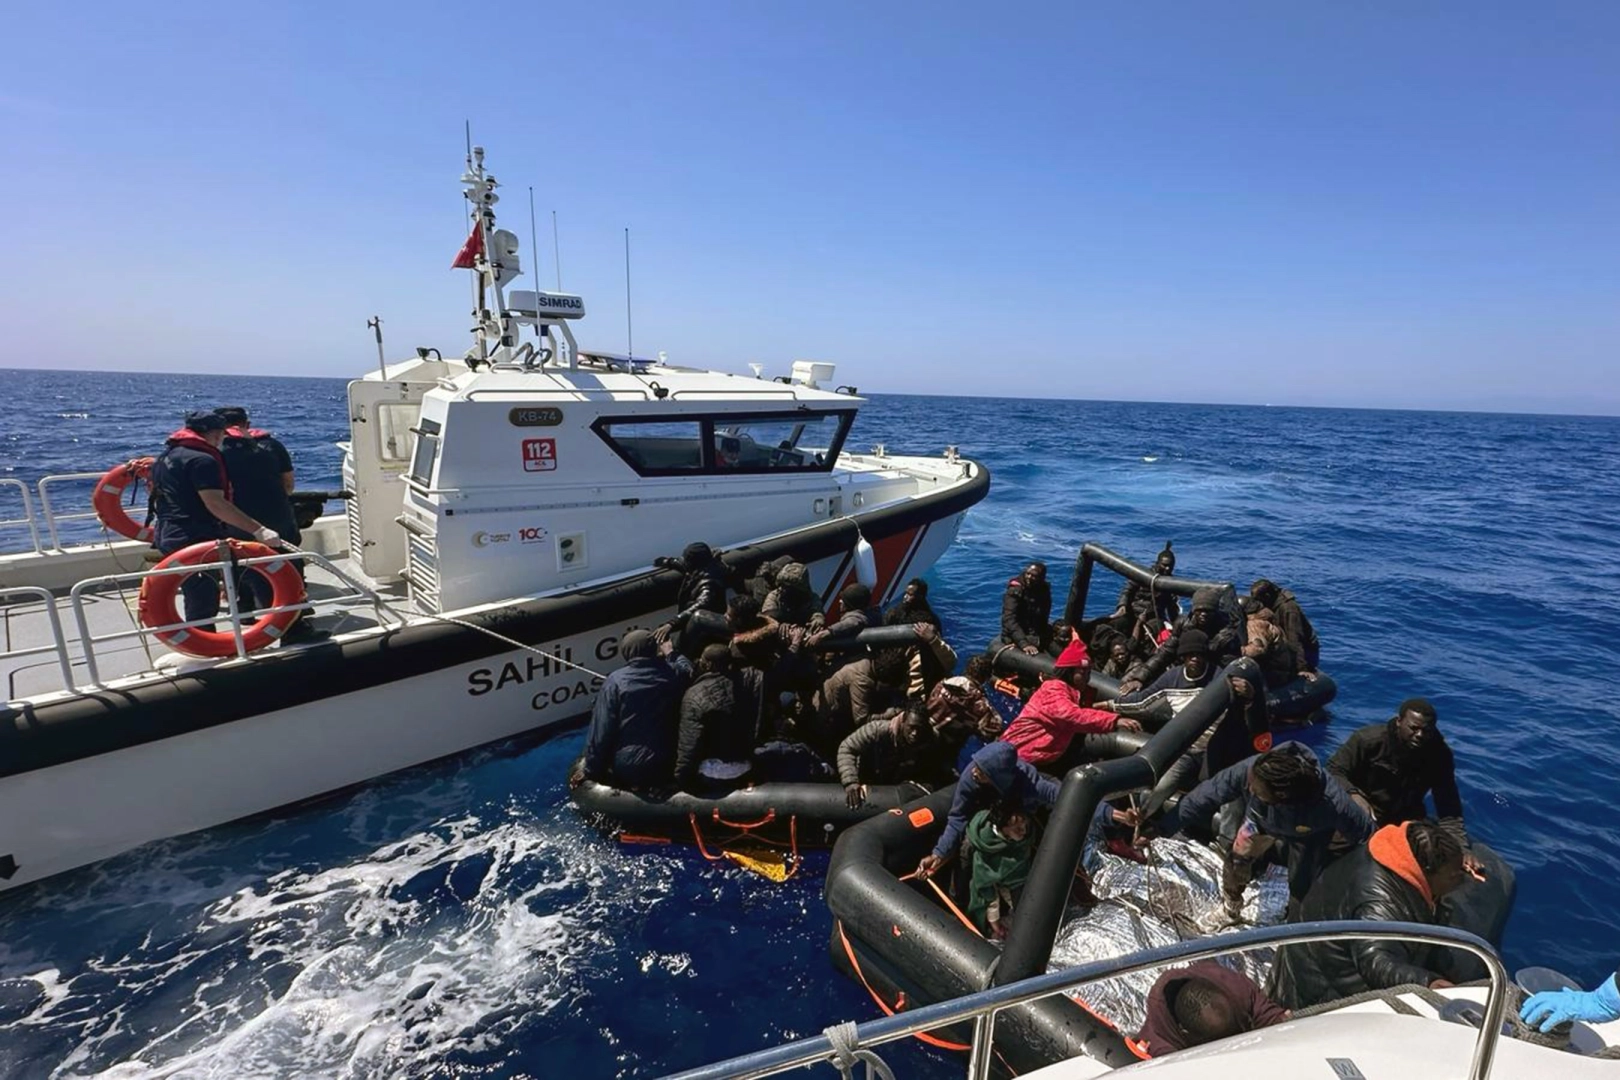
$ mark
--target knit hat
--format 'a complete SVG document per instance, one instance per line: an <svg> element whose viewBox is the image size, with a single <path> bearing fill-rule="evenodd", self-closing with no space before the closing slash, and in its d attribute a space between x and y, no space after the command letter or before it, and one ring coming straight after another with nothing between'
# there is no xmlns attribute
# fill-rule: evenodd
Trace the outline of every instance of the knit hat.
<svg viewBox="0 0 1620 1080"><path fill-rule="evenodd" d="M1176 651L1177 658L1185 658L1190 656L1207 654L1209 643L1208 635L1204 632L1195 628L1187 628L1182 631L1178 639Z"/></svg>
<svg viewBox="0 0 1620 1080"><path fill-rule="evenodd" d="M683 550L681 559L688 570L694 570L706 565L713 559L712 549L705 543L700 541L689 543Z"/></svg>
<svg viewBox="0 0 1620 1080"><path fill-rule="evenodd" d="M1212 587L1198 589L1193 595L1191 606L1192 611L1206 610L1215 611L1221 608L1221 589Z"/></svg>
<svg viewBox="0 0 1620 1080"><path fill-rule="evenodd" d="M777 571L776 580L779 586L789 587L808 586L808 575L807 568L800 562L789 562Z"/></svg>
<svg viewBox="0 0 1620 1080"><path fill-rule="evenodd" d="M1066 669L1086 668L1090 666L1089 655L1085 645L1082 641L1077 639L1070 642L1055 661L1054 668L1059 670Z"/></svg>

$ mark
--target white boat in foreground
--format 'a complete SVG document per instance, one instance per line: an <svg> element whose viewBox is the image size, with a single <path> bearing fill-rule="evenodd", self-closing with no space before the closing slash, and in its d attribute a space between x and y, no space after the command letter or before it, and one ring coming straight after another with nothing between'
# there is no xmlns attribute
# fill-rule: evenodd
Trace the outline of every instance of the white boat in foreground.
<svg viewBox="0 0 1620 1080"><path fill-rule="evenodd" d="M574 721L584 716L627 628L654 625L672 615L679 575L651 564L696 539L710 543L739 570L785 554L805 563L825 607L856 574L856 546L871 544L875 598L885 602L945 553L966 511L988 493L988 472L950 450L931 458L845 452L861 400L850 388L828 389L833 365L796 362L792 376L770 381L592 352L577 346L571 326L586 310L580 296L506 290L519 271L516 236L494 226L496 186L477 149L462 179L473 228L465 254L474 278L474 347L458 360L429 349L351 383L343 475L348 512L319 520L305 535L310 603L328 641L249 652L238 636L234 656L208 661L168 654L133 612L133 596L152 574L144 541L62 544L57 523L83 514L59 509L65 476L38 481L39 507L18 480L25 515L2 524L31 539L31 550L0 556L0 608L7 630L0 658L8 698L0 709L0 889L15 887L161 839L261 812L494 741Z"/></svg>
<svg viewBox="0 0 1620 1080"><path fill-rule="evenodd" d="M1481 959L1489 973L1488 985L1443 989L1395 988L1375 998L1327 1005L1320 1012L1119 1068L1080 1055L1021 1075L1042 1080L1094 1080L1103 1076L1144 1074L1165 1080L1255 1080L1259 1078L1354 1080L1418 1077L1428 1080L1541 1080L1553 1076L1575 1080L1613 1076L1620 1045L1620 1022L1574 1026L1565 1049L1560 1039L1533 1036L1513 1019L1512 984L1490 944L1475 936L1452 928L1403 923L1328 922L1270 926L1158 948L1066 969L861 1024L847 1023L825 1028L823 1035L681 1073L669 1080L739 1080L776 1075L820 1062L835 1064L847 1077L866 1064L879 1076L894 1077L878 1049L884 1044L930 1032L971 1032L965 1074L974 1080L993 1075L995 1017L1007 1008L1059 994L1071 994L1100 979L1206 959L1226 953L1310 941L1378 938L1465 949Z"/></svg>

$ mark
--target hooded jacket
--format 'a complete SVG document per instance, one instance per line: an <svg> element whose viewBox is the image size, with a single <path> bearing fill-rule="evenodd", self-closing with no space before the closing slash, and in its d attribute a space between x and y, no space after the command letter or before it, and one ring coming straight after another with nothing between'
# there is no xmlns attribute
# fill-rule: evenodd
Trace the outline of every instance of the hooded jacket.
<svg viewBox="0 0 1620 1080"><path fill-rule="evenodd" d="M1274 614L1270 609L1259 607L1246 616L1247 641L1242 654L1255 660L1264 675L1267 686L1276 688L1293 681L1304 668L1303 658L1290 642L1275 620Z"/></svg>
<svg viewBox="0 0 1620 1080"><path fill-rule="evenodd" d="M1015 801L1028 808L1054 806L1060 787L1058 782L1042 775L1034 767L1019 759L1016 750L1008 743L999 741L988 744L975 754L957 784L945 828L933 850L935 856L945 858L956 851L972 813L999 799ZM975 767L985 775L985 781L981 782L973 771Z"/></svg>
<svg viewBox="0 0 1620 1080"><path fill-rule="evenodd" d="M1113 712L1083 707L1079 690L1060 677L1044 680L1000 738L1015 747L1020 758L1036 766L1050 764L1063 756L1077 734L1113 732L1118 718Z"/></svg>
<svg viewBox="0 0 1620 1080"><path fill-rule="evenodd" d="M607 676L594 704L582 765L585 778L627 788L662 786L670 781L673 772L680 700L693 670L689 661L678 654L667 661L655 655L650 635L642 633L645 642L638 639L624 650L627 663Z"/></svg>
<svg viewBox="0 0 1620 1080"><path fill-rule="evenodd" d="M1327 768L1349 793L1362 795L1371 804L1379 824L1395 824L1425 817L1425 795L1433 794L1436 817L1449 828L1461 831L1463 811L1456 780L1453 754L1438 729L1431 731L1427 742L1420 750L1409 750L1396 735L1396 719L1360 728L1331 756Z"/></svg>
<svg viewBox="0 0 1620 1080"><path fill-rule="evenodd" d="M1236 1014L1247 1019L1246 1030L1278 1024L1289 1018L1286 1009L1270 998L1249 978L1211 960L1165 971L1152 986L1146 999L1146 1017L1136 1040L1151 1057L1159 1057L1197 1044L1175 1019L1174 1008L1177 996L1189 980L1196 977L1214 984L1233 1006Z"/></svg>
<svg viewBox="0 0 1620 1080"><path fill-rule="evenodd" d="M728 672L707 672L698 676L684 691L680 704L678 737L673 777L677 786L685 787L695 781L700 763L708 758L737 763L749 761L756 745L763 741L764 715L763 675L755 669L743 668Z"/></svg>
<svg viewBox="0 0 1620 1080"><path fill-rule="evenodd" d="M990 810L982 810L974 815L966 832L971 853L968 893L965 909L981 933L989 933L993 911L995 921L999 921L1011 911L1011 896L1027 882L1032 863L1034 844L1030 835L1018 841L1005 837L993 826Z"/></svg>
<svg viewBox="0 0 1620 1080"><path fill-rule="evenodd" d="M1411 983L1426 985L1439 977L1440 949L1389 941L1359 940L1281 946L1272 975L1272 995L1287 1007L1297 1009L1359 993ZM1442 917L1412 877L1417 868L1405 840L1404 825L1381 828L1373 841L1329 866L1306 896L1301 912L1302 921L1340 919L1441 924Z"/></svg>
<svg viewBox="0 0 1620 1080"><path fill-rule="evenodd" d="M1041 647L1050 635L1050 613L1052 601L1049 582L1043 578L1037 585L1029 586L1021 575L1010 580L1003 598L1001 622L1001 632L1004 639L1019 647L1030 645Z"/></svg>
<svg viewBox="0 0 1620 1080"><path fill-rule="evenodd" d="M1303 670L1316 671L1320 658L1320 643L1316 632L1291 591L1284 589L1279 592L1273 611L1278 624L1289 644L1296 649L1305 666Z"/></svg>
<svg viewBox="0 0 1620 1080"><path fill-rule="evenodd" d="M1372 817L1350 798L1337 781L1323 773L1314 753L1300 742L1286 742L1273 749L1308 759L1317 772L1319 794L1302 802L1267 804L1249 791L1249 775L1258 756L1239 762L1210 777L1182 798L1178 806L1162 818L1157 829L1164 835L1173 835L1187 822L1207 822L1223 804L1239 798L1245 800L1244 824L1270 837L1287 851L1291 893L1297 898L1304 898L1325 859L1336 831L1358 844L1372 835L1375 827Z"/></svg>
<svg viewBox="0 0 1620 1080"><path fill-rule="evenodd" d="M762 606L762 614L784 625L809 627L823 615L816 596L811 588L806 568L800 563L790 563L777 572L777 586L768 594Z"/></svg>

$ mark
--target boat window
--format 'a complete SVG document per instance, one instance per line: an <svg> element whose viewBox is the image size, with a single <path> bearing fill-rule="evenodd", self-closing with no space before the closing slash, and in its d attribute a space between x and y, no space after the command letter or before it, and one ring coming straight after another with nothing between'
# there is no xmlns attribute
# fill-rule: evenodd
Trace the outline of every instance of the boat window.
<svg viewBox="0 0 1620 1080"><path fill-rule="evenodd" d="M763 416L737 419L717 417L713 420L716 471L739 470L819 469L829 464L848 424L844 413L804 413L784 416Z"/></svg>
<svg viewBox="0 0 1620 1080"><path fill-rule="evenodd" d="M767 473L786 471L831 471L854 416L854 410L823 412L804 410L782 413L726 413L701 417L601 418L592 427L616 453L640 475Z"/></svg>
<svg viewBox="0 0 1620 1080"><path fill-rule="evenodd" d="M701 420L695 418L688 420L660 419L604 419L597 422L596 429L603 439L633 468L644 476L699 471L704 467Z"/></svg>
<svg viewBox="0 0 1620 1080"><path fill-rule="evenodd" d="M409 470L406 475L407 479L424 487L431 487L431 479L439 448L441 427L437 421L424 419L411 431L416 437Z"/></svg>
<svg viewBox="0 0 1620 1080"><path fill-rule="evenodd" d="M410 460L413 455L415 441L410 429L414 426L419 416L421 406L417 403L386 403L378 403L376 431L379 443L380 459L384 465L398 465Z"/></svg>

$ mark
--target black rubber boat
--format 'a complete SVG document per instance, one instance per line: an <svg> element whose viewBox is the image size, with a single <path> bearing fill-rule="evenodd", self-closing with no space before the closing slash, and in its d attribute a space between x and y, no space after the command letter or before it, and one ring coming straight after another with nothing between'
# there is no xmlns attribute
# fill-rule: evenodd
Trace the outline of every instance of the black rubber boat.
<svg viewBox="0 0 1620 1080"><path fill-rule="evenodd" d="M583 810L600 816L627 841L671 841L706 846L747 839L796 848L830 847L842 831L859 822L894 810L929 793L928 787L914 783L869 786L866 801L858 807L848 806L844 787L828 767L829 780L814 782L764 782L713 795L681 791L639 792L587 781L572 790L571 799ZM854 648L891 648L915 645L918 639L912 626L874 627L848 637L831 637L815 647L820 651L842 651ZM701 611L690 624L699 632L725 640L724 622L719 616Z"/></svg>
<svg viewBox="0 0 1620 1080"><path fill-rule="evenodd" d="M1079 629L1083 639L1089 640L1098 620L1086 620L1085 611L1093 571L1096 565L1156 591L1186 597L1206 588L1220 591L1229 617L1240 620L1236 589L1232 583L1154 574L1153 570L1136 563L1099 544L1086 543L1078 555L1064 611L1064 621ZM1324 672L1311 679L1301 678L1266 692L1272 723L1303 725L1322 719L1321 712L1337 695L1336 682ZM1050 677L1054 659L1046 654L1029 655L1009 647L999 638L990 643L988 650L995 660L997 670L1004 674L1034 678ZM1100 700L1111 700L1118 696L1118 681L1094 671L1090 680ZM1151 702L1144 709L1131 711L1129 715L1161 722L1170 719L1169 706Z"/></svg>
<svg viewBox="0 0 1620 1080"><path fill-rule="evenodd" d="M864 985L880 1009L888 1014L1032 977L1046 970L1058 931L1064 919L1092 817L1103 798L1156 788L1203 730L1228 707L1228 682L1218 678L1136 752L1069 769L1042 837L1010 933L1002 948L984 939L935 898L931 888L910 878L920 859L930 851L947 816L955 789L940 790L904 808L904 813L878 816L849 830L837 842L826 878L825 897L835 918L830 947L835 967ZM1082 1053L1117 1067L1138 1061L1121 1032L1074 1000L1060 996L1002 1012L995 1029L995 1058L1000 1071L1017 1075ZM1452 923L1498 944L1514 898L1513 871L1482 844L1473 847L1487 864L1487 883L1466 885L1450 906ZM930 1033L928 1041L945 1049L966 1049L971 1032L947 1029ZM1229 669L1248 678L1259 678L1254 662L1243 659Z"/></svg>

